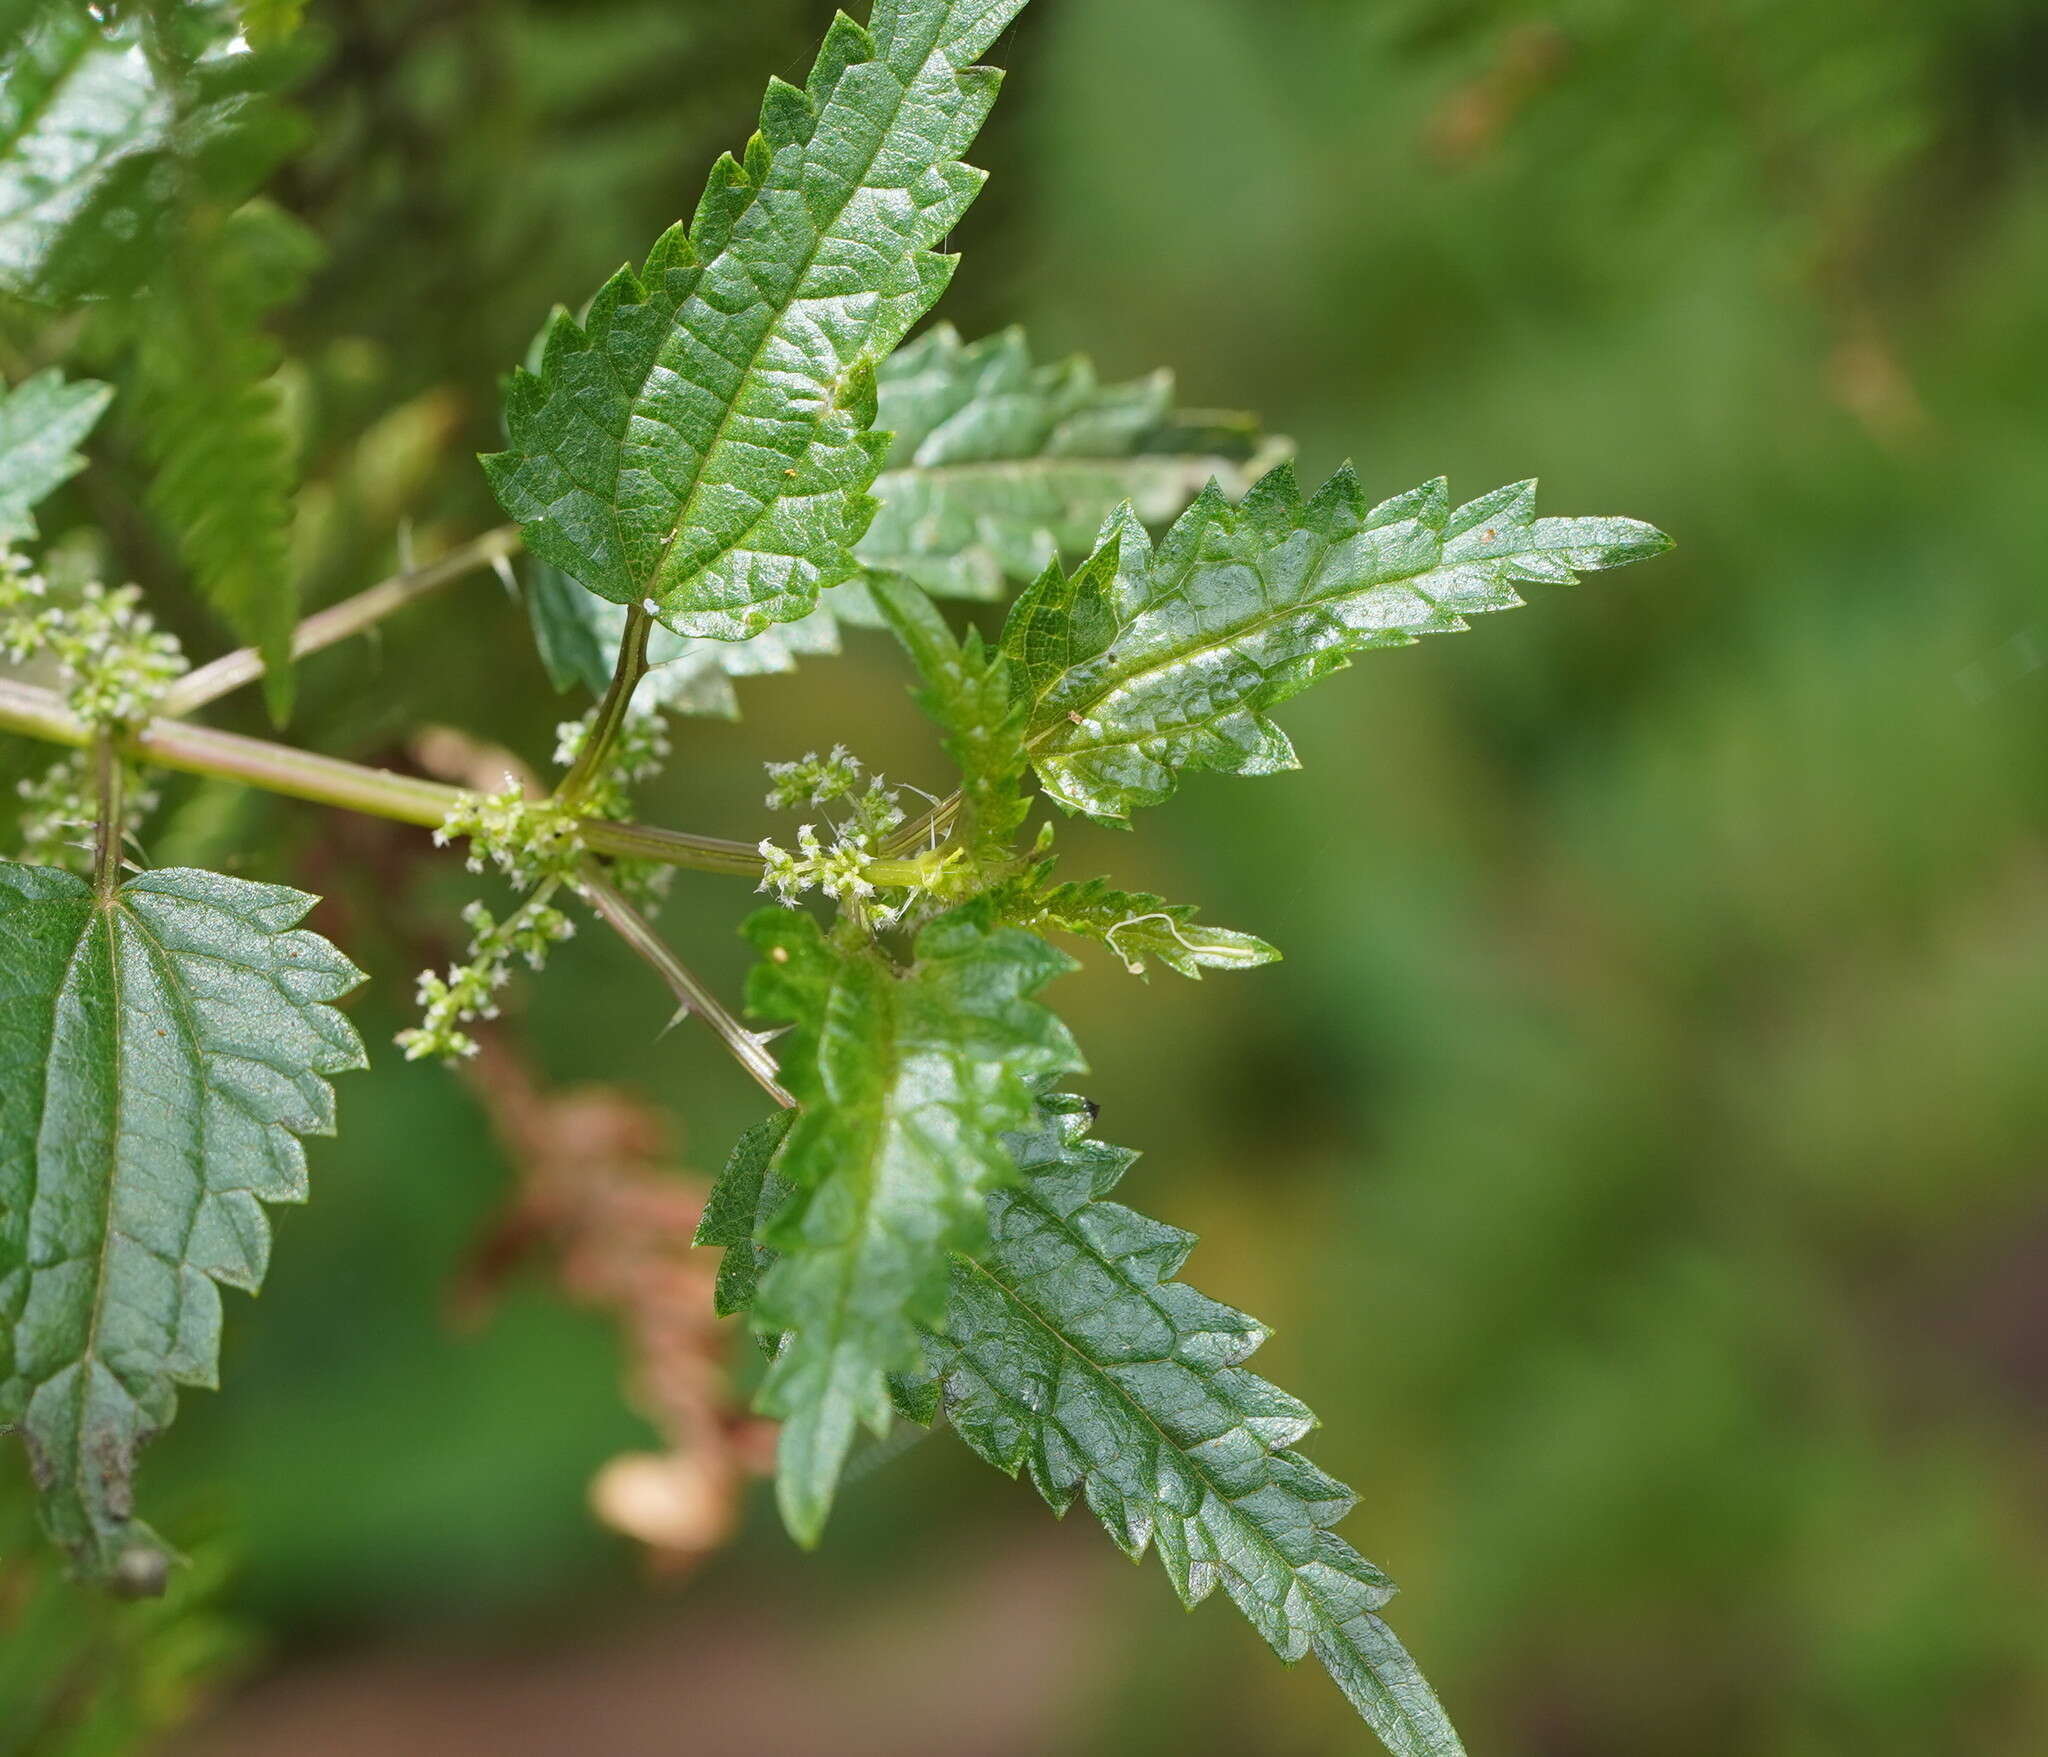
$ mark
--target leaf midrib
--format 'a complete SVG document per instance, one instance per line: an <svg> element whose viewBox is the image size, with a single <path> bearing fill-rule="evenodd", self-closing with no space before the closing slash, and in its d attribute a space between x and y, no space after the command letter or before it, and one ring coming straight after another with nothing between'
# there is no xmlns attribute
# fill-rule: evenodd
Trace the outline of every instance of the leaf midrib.
<svg viewBox="0 0 2048 1757"><path fill-rule="evenodd" d="M737 391L727 401L712 438L703 449L675 523L643 589L643 596L652 595L661 583L668 561L683 532L691 527L711 459L725 445L732 422L737 418L742 398ZM817 225L794 284L798 289L806 283L827 241L858 195L870 188L866 180L898 125L915 79L914 74L902 84L888 120L880 132L858 179L851 183L847 196L828 222ZM742 388L755 377L763 357L796 297L794 291L767 324L750 354L740 382ZM732 554L757 532L780 500L763 502L757 515L720 551L720 556ZM618 477L624 466L624 440L620 442L620 463L614 473L612 503L616 519ZM736 255L731 243L702 266L706 275L714 263ZM637 409L653 374L650 369L630 398ZM756 189L741 219L754 213L766 185ZM807 156L817 137L816 130L801 149ZM654 356L658 366L674 332ZM690 581L675 582L663 595L670 595ZM829 104L818 114L818 127L822 129ZM741 220L735 220L734 231L736 237ZM700 577L702 567L688 578ZM885 61L879 53L873 61Z"/></svg>
<svg viewBox="0 0 2048 1757"><path fill-rule="evenodd" d="M1391 1713L1412 1727L1412 1718L1386 1687L1370 1656L1348 1639L1344 1622L1310 1578L1280 1550L1257 1523L1244 1514L1211 1473L1155 1421L1108 1370L1078 1347L1058 1324L983 1261L956 1250L954 1260L988 1282L999 1294L1081 1365L1198 1476L1260 1548L1279 1562L1314 1611L1321 1630L1310 1634L1306 1650L1322 1658L1317 1642L1327 1642L1351 1652L1377 1686ZM1059 1212L1031 1194L1027 1181L1012 1198L1045 1217L1088 1258L1109 1271L1120 1285L1143 1296L1148 1290L1136 1285L1126 1273L1096 1252Z"/></svg>
<svg viewBox="0 0 2048 1757"><path fill-rule="evenodd" d="M1341 1625L1315 1589L1258 1524L1245 1515L1212 1472L1166 1431L1103 1365L1081 1350L1058 1324L984 1262L964 1252L954 1252L955 1261L984 1278L1071 1357L1082 1364L1144 1426L1150 1429L1177 1458L1181 1459L1265 1553L1277 1560L1317 1607L1318 1616L1328 1629L1341 1634ZM1123 1287L1144 1295L1121 1269L1090 1248L1061 1215L1040 1200L1013 1192L1013 1198L1044 1216L1089 1258L1109 1271ZM1159 1357L1155 1364L1167 1364L1166 1357Z"/></svg>
<svg viewBox="0 0 2048 1757"><path fill-rule="evenodd" d="M893 982L884 989L889 1025L886 1054L877 1060L886 1062L873 1127L859 1161L863 1173L857 1239L853 1247L832 1253L842 1260L834 1297L827 1379L830 1384L837 1386L841 1355L850 1345L852 1294L861 1279L860 1269L874 1234L873 1216L880 1189L879 1163L883 1144L896 1124L893 1100L897 1085L895 1076L900 1060L896 1029L897 1017ZM844 983L835 977L820 1018L830 1020L832 995L844 989ZM823 1185L811 1184L805 1193L814 1202Z"/></svg>
<svg viewBox="0 0 2048 1757"><path fill-rule="evenodd" d="M99 1359L98 1343L105 1308L114 1233L113 1190L123 1121L124 1087L120 1067L121 985L115 923L118 907L97 897L88 899L83 926L56 997L59 1006L70 991L77 969L97 931L105 946L110 997L109 1034L114 1046L112 1069L113 1100L99 1250L95 1267L87 1332L81 1347L73 1390L75 1475L82 1483L87 1464L84 1454L92 1364ZM56 1064L52 1056L49 1079L54 1080ZM41 1156L38 1152L38 1190L40 1194ZM46 1081L44 1116L48 1114ZM52 1045L56 1040L53 1016Z"/></svg>
<svg viewBox="0 0 2048 1757"><path fill-rule="evenodd" d="M120 924L126 923L140 939L142 949L156 967L167 1002L203 1093L211 1088L205 1072L205 1051L198 1025L177 970L177 957L142 919L117 899L92 904L93 913L104 925L112 1006L109 1030L113 1042L114 1110L105 1181L105 1215L88 1334L80 1355L81 1368L100 1362L99 1338L106 1306L112 1244L118 1235L114 1222L115 1195L121 1169L120 1144L124 1136L128 1081L125 1076L126 1016L120 971ZM189 1259L192 1238L208 1195L202 1139L197 1197L186 1219L175 1262L181 1268ZM79 1431L85 1428L83 1404L90 1376L80 1373ZM126 1395L140 1407L136 1393L110 1369ZM92 932L91 923L79 941L81 950ZM203 1134L204 1110L198 1122Z"/></svg>
<svg viewBox="0 0 2048 1757"><path fill-rule="evenodd" d="M1324 539L1304 591L1284 605L1271 607L1212 639L1174 650L1135 671L1122 673L1072 711L1093 715L1117 695L1131 693L1158 676L1230 648L1310 608L1318 608L1352 595L1408 584L1436 609L1441 607L1412 583L1442 566L1443 538L1438 537L1438 558L1427 567L1338 591L1322 592L1321 581L1336 545ZM1113 748L1140 743L1157 732L1057 746L1055 754ZM1164 593L1154 588L1128 622L1121 623L1112 645L1134 630L1145 615L1156 609ZM1205 560L1199 554L1171 578L1172 589L1179 590ZM1033 748L1072 721L1053 720L1031 742ZM1042 708L1061 680L1056 679L1037 695L1034 708ZM1183 722L1190 725L1211 724L1210 720ZM1257 711L1250 698L1241 706Z"/></svg>

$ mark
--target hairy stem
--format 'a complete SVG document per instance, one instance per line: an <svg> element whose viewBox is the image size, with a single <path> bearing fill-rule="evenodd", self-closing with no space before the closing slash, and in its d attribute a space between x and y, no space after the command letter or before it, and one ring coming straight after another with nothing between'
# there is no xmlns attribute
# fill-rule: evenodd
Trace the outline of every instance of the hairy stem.
<svg viewBox="0 0 2048 1757"><path fill-rule="evenodd" d="M125 753L149 766L227 779L282 795L399 822L437 829L463 794L458 788L211 728L158 717L137 730L121 746ZM581 826L584 847L602 857L640 859L758 881L764 862L749 844L654 827L593 820ZM75 748L91 747L95 733L51 690L0 677L0 729ZM910 861L886 861L871 869L876 883L909 885L918 882L921 870Z"/></svg>
<svg viewBox="0 0 2048 1757"><path fill-rule="evenodd" d="M911 855L942 839L957 818L964 803L964 795L957 791L933 806L897 831L884 845L884 853L894 856Z"/></svg>
<svg viewBox="0 0 2048 1757"><path fill-rule="evenodd" d="M612 680L577 759L555 794L558 801L569 805L583 798L603 774L611 752L627 719L638 685L647 674L649 644L654 623L651 614L641 605L629 611Z"/></svg>
<svg viewBox="0 0 2048 1757"><path fill-rule="evenodd" d="M762 1038L737 1019L677 957L650 922L624 896L592 870L585 869L577 881L583 896L629 947L662 977L685 1010L702 1019L719 1037L752 1078L783 1108L796 1109L796 1100L778 1083L779 1067Z"/></svg>
<svg viewBox="0 0 2048 1757"><path fill-rule="evenodd" d="M97 808L94 850L94 888L102 903L110 902L119 888L123 842L123 761L115 737L103 732L96 737L93 748Z"/></svg>
<svg viewBox="0 0 2048 1757"><path fill-rule="evenodd" d="M482 535L436 561L392 577L300 622L292 640L292 657L300 658L365 632L392 613L480 569L496 565L519 551L522 542L517 526L507 525ZM163 699L162 712L173 718L185 716L263 676L264 660L256 648L242 648L200 666L172 686Z"/></svg>

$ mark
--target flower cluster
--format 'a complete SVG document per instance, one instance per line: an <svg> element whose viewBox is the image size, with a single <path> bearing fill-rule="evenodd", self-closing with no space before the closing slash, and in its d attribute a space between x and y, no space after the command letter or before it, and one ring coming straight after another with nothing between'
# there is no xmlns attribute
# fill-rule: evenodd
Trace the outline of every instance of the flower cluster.
<svg viewBox="0 0 2048 1757"><path fill-rule="evenodd" d="M40 775L17 782L17 793L22 802L17 828L22 863L86 873L91 869L97 804L89 756L80 750L62 755ZM124 836L134 836L161 801L158 792L147 785L143 772L136 765L125 765L121 798Z"/></svg>
<svg viewBox="0 0 2048 1757"><path fill-rule="evenodd" d="M813 752L796 762L766 765L771 785L767 801L771 808L789 810L816 808L826 823L827 840L811 822L798 826L794 853L769 839L758 844L765 868L759 890L774 893L785 906L794 908L801 897L814 889L846 909L863 912L884 889L901 893L893 905L874 912L878 925L894 924L922 896L939 885L947 862L940 862L915 885L878 885L873 869L883 858L883 840L906 820L899 789L877 773L861 788L862 764L841 745L822 758ZM840 822L826 807L840 807Z"/></svg>
<svg viewBox="0 0 2048 1757"><path fill-rule="evenodd" d="M576 801L531 797L519 778L510 774L495 792L462 794L434 834L438 846L466 840L468 870L478 873L494 868L525 896L519 907L501 922L481 902L469 904L462 917L473 933L465 956L444 974L423 971L416 990L422 1021L397 1039L409 1060L466 1058L477 1053L477 1043L462 1027L498 1015L497 995L510 979L515 959L541 970L554 946L573 936L574 923L554 902L560 892L576 892L585 855L580 828L587 819L624 814L629 786L658 772L671 752L661 714L636 712L627 719L594 781ZM671 873L667 867L620 862L611 875L622 890L643 900L658 897ZM596 723L594 714L559 727L555 760L566 768L576 763Z"/></svg>
<svg viewBox="0 0 2048 1757"><path fill-rule="evenodd" d="M98 730L120 732L144 723L169 685L188 668L176 638L156 629L152 618L139 608L141 592L133 584L112 590L97 582L87 583L74 601L60 601L24 558L10 553L0 557L0 652L16 664L37 656L53 660L63 675L67 704L73 713Z"/></svg>
<svg viewBox="0 0 2048 1757"><path fill-rule="evenodd" d="M145 723L168 686L188 668L178 643L139 608L140 590L132 585L112 590L94 581L73 596L53 591L47 579L18 554L0 551L0 657L17 664L37 658L54 664L70 711L98 732L120 734ZM23 805L18 826L23 860L31 864L87 871L98 807L89 759L80 751L60 757L41 775L17 783ZM121 825L126 835L137 831L159 801L133 765L124 764Z"/></svg>
<svg viewBox="0 0 2048 1757"><path fill-rule="evenodd" d="M596 778L579 805L579 816L601 818L625 815L630 787L661 773L672 753L665 719L659 710L636 706L627 713L606 760L603 773ZM579 720L558 725L554 761L567 770L579 760L597 721L596 709Z"/></svg>
<svg viewBox="0 0 2048 1757"><path fill-rule="evenodd" d="M553 946L574 936L574 922L550 901L554 888L552 883L528 899L509 917L500 923L480 901L467 905L462 917L473 933L466 961L451 968L445 978L430 970L420 974L416 999L423 1012L421 1025L399 1033L397 1041L409 1060L467 1058L477 1054L478 1044L461 1027L479 1018L498 1017L497 994L510 980L512 961L522 957L533 970L542 969Z"/></svg>
<svg viewBox="0 0 2048 1757"><path fill-rule="evenodd" d="M765 764L771 786L765 800L770 810L793 811L809 806L821 806L851 794L858 788L862 765L843 745L836 745L824 758L813 752L794 762Z"/></svg>
<svg viewBox="0 0 2048 1757"><path fill-rule="evenodd" d="M473 874L495 868L521 890L532 890L546 883L571 882L583 856L579 829L585 813L550 799L530 797L518 777L508 776L501 788L489 793L464 793L450 809L433 838L438 847L465 840L470 845L465 864Z"/></svg>

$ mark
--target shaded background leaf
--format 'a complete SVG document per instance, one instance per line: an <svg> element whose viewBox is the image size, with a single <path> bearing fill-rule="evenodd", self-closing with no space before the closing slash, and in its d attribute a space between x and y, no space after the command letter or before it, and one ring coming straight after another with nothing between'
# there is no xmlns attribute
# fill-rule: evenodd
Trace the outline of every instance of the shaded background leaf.
<svg viewBox="0 0 2048 1757"><path fill-rule="evenodd" d="M110 387L88 381L69 383L53 367L13 388L0 403L0 546L11 546L37 534L33 508L86 465L76 448L96 424L112 393Z"/></svg>

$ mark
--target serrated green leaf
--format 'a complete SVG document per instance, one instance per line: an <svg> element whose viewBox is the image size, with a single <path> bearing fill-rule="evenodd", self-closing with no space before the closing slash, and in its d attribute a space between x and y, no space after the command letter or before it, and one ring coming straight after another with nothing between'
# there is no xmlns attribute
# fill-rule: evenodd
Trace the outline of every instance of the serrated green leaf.
<svg viewBox="0 0 2048 1757"><path fill-rule="evenodd" d="M823 591L818 609L800 622L741 641L689 640L661 631L652 640L646 696L679 713L736 718L739 704L728 678L791 672L799 658L838 653L840 625L881 623L870 582L885 573L911 579L935 596L986 600L1001 596L1006 580L1028 581L1059 551L1087 548L1107 515L1128 498L1149 523L1169 521L1213 477L1241 493L1257 464L1285 444L1260 438L1250 417L1176 414L1169 375L1103 387L1084 359L1037 367L1019 330L969 345L942 325L889 357L878 370L879 426L894 436L889 461L872 489L881 509L856 551L864 574ZM527 599L537 646L557 688L606 688L624 625L624 608L581 591L563 571L539 563L530 570ZM538 370L546 332L530 351L526 369Z"/></svg>
<svg viewBox="0 0 2048 1757"><path fill-rule="evenodd" d="M0 402L0 549L37 535L32 508L85 466L76 448L95 425L111 397L111 387L89 381L69 382L54 367L39 373L10 390Z"/></svg>
<svg viewBox="0 0 2048 1757"><path fill-rule="evenodd" d="M1022 331L1014 328L968 345L951 326L940 325L893 355L879 372L880 425L893 435L889 459L873 491L881 506L858 552L867 571L906 576L936 597L996 600L1011 582L1029 582L1057 555L1090 549L1104 520L1125 500L1148 525L1170 521L1213 478L1238 496L1288 449L1284 442L1264 439L1252 417L1177 413L1172 375L1162 372L1130 383L1103 385L1085 357L1037 365Z"/></svg>
<svg viewBox="0 0 2048 1757"><path fill-rule="evenodd" d="M0 1424L20 1429L29 1450L47 1528L89 1573L135 1582L160 1569L161 1544L132 1511L136 1451L174 1418L177 1386L215 1384L221 1315L217 1283L254 1291L266 1268L270 1233L261 1204L305 1199L304 1136L333 1131L333 1093L325 1077L365 1065L357 1033L329 1004L361 981L361 973L325 940L295 927L315 899L297 892L191 870L147 873L104 902L83 881L62 872L0 863Z"/></svg>
<svg viewBox="0 0 2048 1757"><path fill-rule="evenodd" d="M1029 766L1024 745L1025 709L1014 693L1008 661L1000 651L986 647L977 631L957 640L922 589L906 579L883 575L872 582L875 601L928 685L916 699L945 732L943 745L962 775L963 824L958 838L978 868L1008 859L1012 841L1029 808L1023 784Z"/></svg>
<svg viewBox="0 0 2048 1757"><path fill-rule="evenodd" d="M1194 905L1170 905L1155 894L1119 890L1103 879L1061 884L1037 894L1023 920L1036 931L1062 931L1101 942L1117 955L1132 974L1143 975L1154 960L1184 976L1200 981L1203 969L1244 970L1279 961L1280 951L1253 935L1198 922Z"/></svg>
<svg viewBox="0 0 2048 1757"><path fill-rule="evenodd" d="M552 323L539 374L515 373L506 404L510 448L483 461L503 506L524 525L529 550L615 604L649 604L679 634L736 641L812 613L822 590L853 577L887 440L875 431L875 368L941 294L955 261L932 252L978 194L984 176L960 162L995 99L1001 75L971 65L1027 0L877 0L870 30L840 15L804 89L773 81L744 160L721 159L690 226L665 233L638 274L624 268L598 293L581 325L564 313Z"/></svg>
<svg viewBox="0 0 2048 1757"><path fill-rule="evenodd" d="M1018 600L1002 641L1028 696L1032 758L1043 785L1066 808L1112 824L1170 796L1190 768L1256 776L1298 766L1290 743L1269 711L1362 652L1411 644L1421 635L1462 630L1469 615L1519 606L1516 582L1573 583L1578 572L1619 566L1664 552L1671 541L1651 526L1623 518L1536 518L1533 482L1517 484L1453 510L1442 480L1372 508L1348 466L1306 502L1288 465L1267 476L1240 505L1207 490L1156 547L1130 508L1113 516L1094 555L1070 575L1055 566Z"/></svg>
<svg viewBox="0 0 2048 1757"><path fill-rule="evenodd" d="M800 658L835 655L841 650L837 602L855 588L852 583L825 592L817 609L797 622L771 627L744 641L684 637L658 626L648 639L648 673L637 692L640 703L683 715L737 720L740 708L734 678L792 673ZM558 692L583 687L600 698L609 685L627 623L627 609L583 590L567 573L545 562L528 560L523 593L539 656ZM538 372L546 348L546 327L531 342L525 364L527 372Z"/></svg>
<svg viewBox="0 0 2048 1757"><path fill-rule="evenodd" d="M1029 1129L1008 1139L1022 1181L989 1197L990 1242L980 1256L957 1255L943 1340L932 1344L947 1414L975 1452L1012 1476L1027 1468L1040 1493L1061 1513L1082 1497L1127 1555L1155 1549L1184 1604L1203 1602L1219 1585L1286 1661L1315 1652L1386 1747L1400 1757L1461 1757L1463 1747L1428 1684L1377 1613L1394 1593L1390 1581L1331 1530L1355 1503L1352 1493L1290 1448L1316 1424L1308 1408L1242 1366L1268 1335L1261 1324L1173 1279L1195 1240L1106 1199L1136 1155L1088 1139L1092 1108L1074 1097L1047 1096Z"/></svg>
<svg viewBox="0 0 2048 1757"><path fill-rule="evenodd" d="M914 967L898 972L874 947L835 944L806 916L773 909L755 916L746 931L763 954L747 991L754 1011L794 1026L782 1048L782 1077L801 1105L776 1165L793 1191L758 1236L778 1257L761 1280L752 1315L757 1330L784 1339L761 1393L761 1411L782 1419L777 1494L785 1521L800 1543L815 1543L827 1518L842 1466L859 1424L885 1434L892 1414L888 1378L920 1364L920 1328L939 1325L946 1306L949 1251L982 1241L988 1192L1015 1174L1000 1137L1027 1122L1034 1082L1080 1064L1065 1027L1033 996L1073 962L1027 932L992 925L988 910L972 906L937 919L918 934Z"/></svg>
<svg viewBox="0 0 2048 1757"><path fill-rule="evenodd" d="M714 1291L714 1308L721 1318L752 1309L760 1277L771 1258L755 1240L766 1219L779 1208L791 1192L791 1186L771 1169L795 1113L782 1111L745 1132L735 1146L713 1188L692 1242L698 1246L723 1248L724 1253Z"/></svg>

